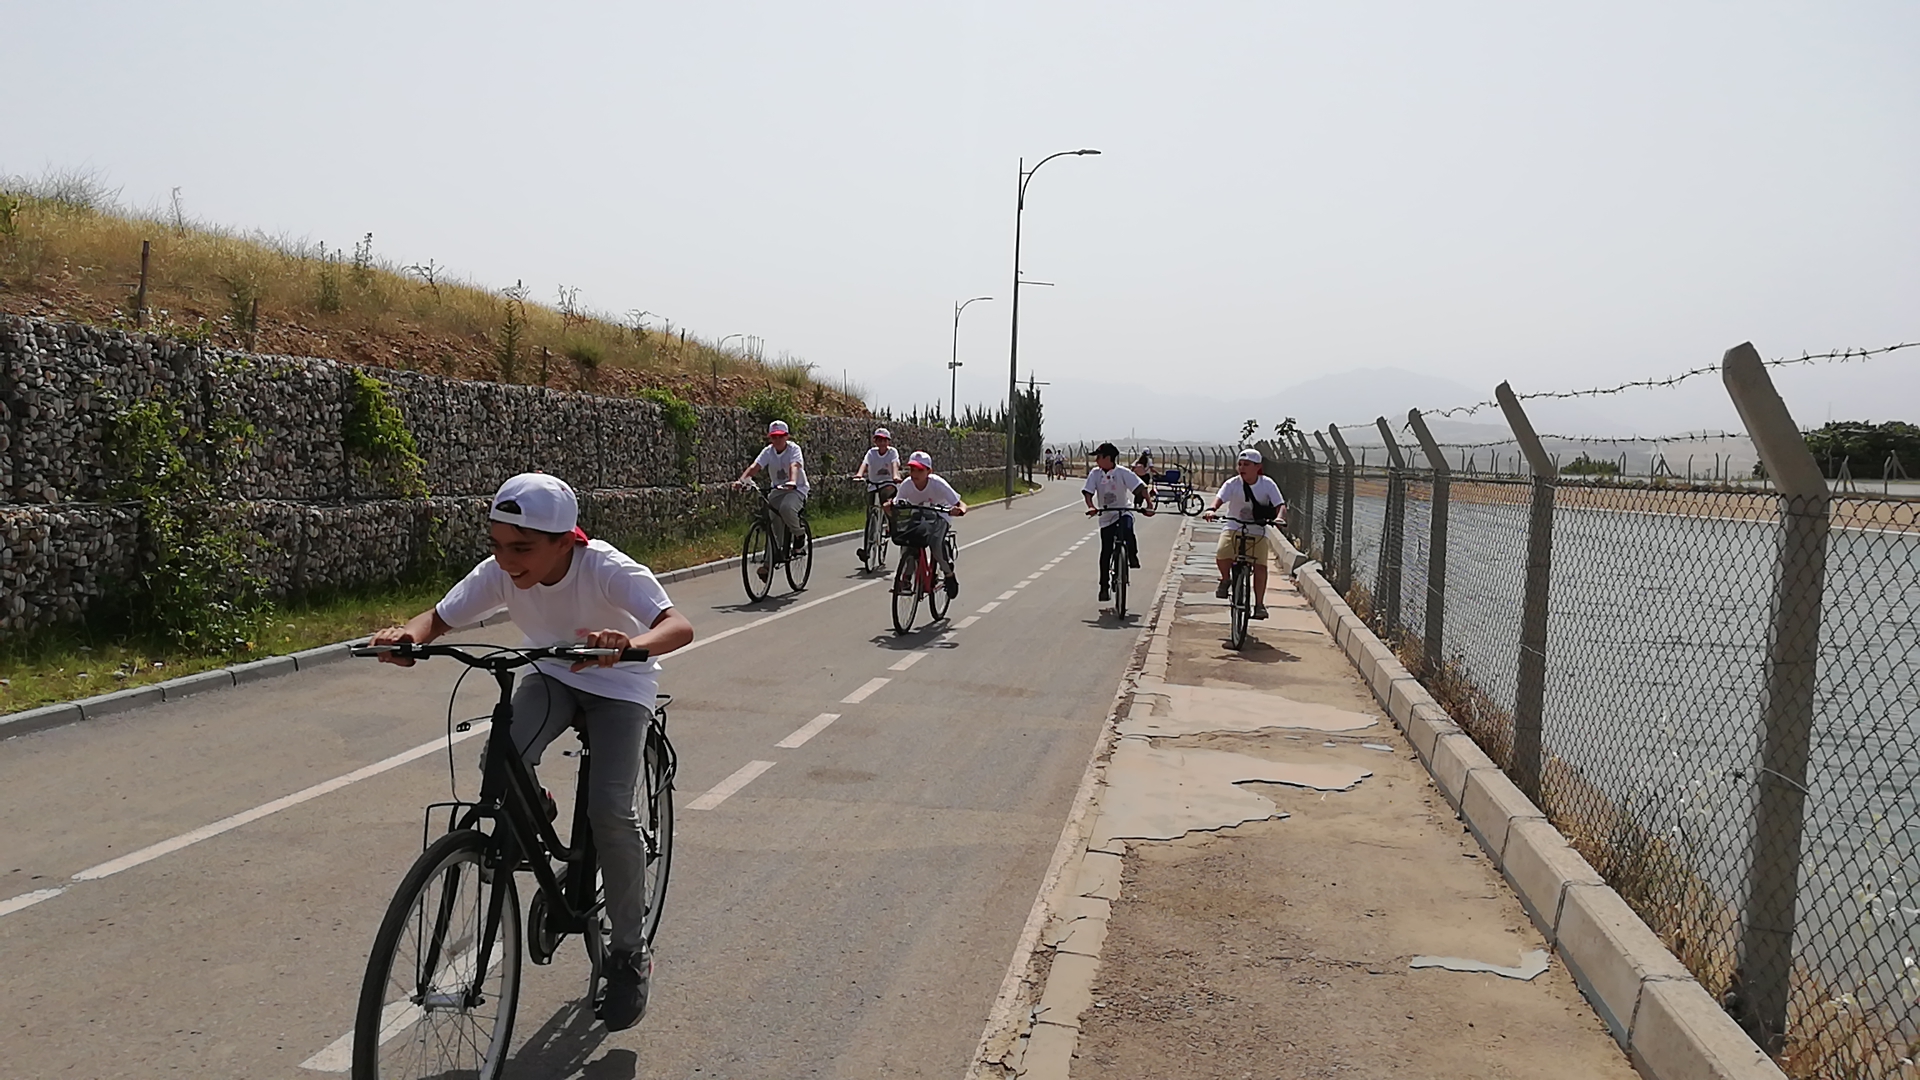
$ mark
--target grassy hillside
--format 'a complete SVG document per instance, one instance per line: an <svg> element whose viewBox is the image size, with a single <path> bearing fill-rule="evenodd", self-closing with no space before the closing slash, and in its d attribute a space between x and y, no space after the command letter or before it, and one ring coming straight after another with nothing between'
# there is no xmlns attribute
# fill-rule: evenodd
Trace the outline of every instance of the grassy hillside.
<svg viewBox="0 0 1920 1080"><path fill-rule="evenodd" d="M829 415L867 415L860 389L812 378L810 365L793 359L766 363L735 338L723 349L645 311L618 317L579 308L575 290L514 286L495 290L455 278L434 262L397 266L377 252L371 233L344 249L313 241L235 232L189 219L177 202L155 213L126 211L96 176L84 173L51 173L40 179L0 178L0 312L131 326L138 324L142 242L150 243L144 309L148 328L259 351L326 358L469 378L622 394L659 386L697 403L740 404L769 387L789 388L803 409Z"/></svg>

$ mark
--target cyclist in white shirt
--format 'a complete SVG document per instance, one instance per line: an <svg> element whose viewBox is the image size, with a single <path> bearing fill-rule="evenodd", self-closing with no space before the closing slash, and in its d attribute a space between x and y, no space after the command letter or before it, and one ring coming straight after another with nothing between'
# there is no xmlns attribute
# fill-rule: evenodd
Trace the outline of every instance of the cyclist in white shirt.
<svg viewBox="0 0 1920 1080"><path fill-rule="evenodd" d="M902 478L900 454L891 444L891 433L886 427L875 429L872 438L872 447L866 452L859 470L853 478L870 484L867 496L870 505L876 498L882 505L891 500ZM864 563L868 555L866 548L860 548L855 550L857 559ZM882 529L888 527L883 516Z"/></svg>
<svg viewBox="0 0 1920 1080"><path fill-rule="evenodd" d="M957 492L945 479L932 472L932 459L925 451L915 451L908 457L908 476L891 499L885 504L889 512L895 504L915 506L951 506L950 512L940 514L928 546L939 562L946 580L946 588L949 598L957 597L959 588L954 566L945 549L944 540L950 528L949 516L964 516L968 509Z"/></svg>
<svg viewBox="0 0 1920 1080"><path fill-rule="evenodd" d="M1237 475L1223 484L1212 504L1202 515L1206 520L1214 520L1224 505L1229 519L1224 525L1216 550L1216 561L1221 579L1214 595L1223 599L1229 597L1229 576L1239 548L1239 533L1249 532L1247 551L1253 563L1254 608L1251 615L1255 620L1268 618L1264 600L1268 577L1268 561L1271 551L1266 525L1244 525L1247 520L1272 522L1274 528L1285 523L1286 501L1273 480L1263 474L1261 452L1253 447L1241 450L1236 463Z"/></svg>
<svg viewBox="0 0 1920 1080"><path fill-rule="evenodd" d="M800 516L810 490L801 447L789 440L789 426L785 421L775 420L769 424L767 435L768 444L735 482L745 486L763 469L768 473L770 488L768 500L774 511L775 549L786 552L790 546L797 555L804 546Z"/></svg>
<svg viewBox="0 0 1920 1080"><path fill-rule="evenodd" d="M1129 568L1140 568L1131 515L1120 513L1111 508L1140 504L1146 492L1146 484L1130 469L1116 467L1117 449L1111 442L1101 444L1095 451L1095 466L1089 473L1083 487L1088 516L1099 514L1101 549L1099 560L1099 601L1110 601L1109 563L1115 543L1125 543Z"/></svg>

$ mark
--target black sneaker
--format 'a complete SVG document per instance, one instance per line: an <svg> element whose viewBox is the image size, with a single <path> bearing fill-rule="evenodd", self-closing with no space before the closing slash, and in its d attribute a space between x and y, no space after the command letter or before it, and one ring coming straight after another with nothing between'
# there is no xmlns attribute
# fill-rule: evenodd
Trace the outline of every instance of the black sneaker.
<svg viewBox="0 0 1920 1080"><path fill-rule="evenodd" d="M959 590L959 583L955 577L950 576L945 579L945 589L948 599L957 598Z"/></svg>
<svg viewBox="0 0 1920 1080"><path fill-rule="evenodd" d="M1129 555L1128 562L1129 569L1138 569L1142 567L1137 555Z"/></svg>
<svg viewBox="0 0 1920 1080"><path fill-rule="evenodd" d="M1216 598L1225 599L1229 599L1229 583L1223 579L1216 588L1214 594Z"/></svg>
<svg viewBox="0 0 1920 1080"><path fill-rule="evenodd" d="M868 549L863 547L856 549L856 556L858 561L865 563L868 557Z"/></svg>
<svg viewBox="0 0 1920 1080"><path fill-rule="evenodd" d="M1251 613L1251 618L1258 620L1263 620L1269 617L1265 606L1261 604L1256 604Z"/></svg>
<svg viewBox="0 0 1920 1080"><path fill-rule="evenodd" d="M648 1001L653 963L650 949L643 945L637 952L613 951L608 954L604 975L606 983L604 999L598 1010L598 1017L609 1031L620 1031L634 1026L644 1015Z"/></svg>
<svg viewBox="0 0 1920 1080"><path fill-rule="evenodd" d="M1109 602L1111 599L1110 589L1106 586L1102 586L1099 591L1098 598L1098 602Z"/></svg>

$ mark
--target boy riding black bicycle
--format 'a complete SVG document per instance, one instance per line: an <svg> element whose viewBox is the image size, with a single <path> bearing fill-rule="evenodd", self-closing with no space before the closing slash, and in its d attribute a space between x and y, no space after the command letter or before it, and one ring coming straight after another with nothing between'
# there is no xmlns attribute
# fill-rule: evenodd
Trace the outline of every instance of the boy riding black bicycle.
<svg viewBox="0 0 1920 1080"><path fill-rule="evenodd" d="M606 973L607 993L599 1017L610 1031L632 1027L645 1012L653 964L645 933L647 847L636 802L645 739L657 695L658 661L621 662L619 651L636 648L656 657L691 643L695 633L650 570L603 541L589 540L577 526L577 501L572 488L554 476L529 472L509 479L493 498L489 514L492 555L456 584L434 608L373 635L372 646L428 642L505 609L532 646L561 641L614 651L591 662L540 661L520 682L512 697L512 741L529 768L537 766L546 747L571 725L583 728L595 753L587 811L603 871L612 938ZM411 667L412 659L383 654L384 661Z"/></svg>
<svg viewBox="0 0 1920 1080"><path fill-rule="evenodd" d="M1095 449L1096 463L1082 487L1089 516L1100 514L1101 551L1099 561L1099 601L1111 600L1109 565L1116 544L1125 544L1127 567L1139 569L1138 551L1131 514L1117 513L1114 508L1140 505L1147 491L1145 483L1132 469L1116 468L1117 448L1108 441Z"/></svg>

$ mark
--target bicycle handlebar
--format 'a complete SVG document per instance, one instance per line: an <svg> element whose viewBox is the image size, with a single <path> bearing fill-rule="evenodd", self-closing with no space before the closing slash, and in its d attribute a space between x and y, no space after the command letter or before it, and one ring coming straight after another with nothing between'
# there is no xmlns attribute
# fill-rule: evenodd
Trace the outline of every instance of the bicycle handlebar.
<svg viewBox="0 0 1920 1080"><path fill-rule="evenodd" d="M595 660L602 657L615 655L616 650L572 645L544 647L511 647L484 645L474 647L497 650L485 655L477 655L457 646L402 642L390 645L358 645L350 648L350 655L357 657L378 657L384 654L417 660L440 656L452 657L471 667L498 671L527 666L541 659L559 659L573 661ZM651 658L648 650L629 648L618 653L620 661L644 662Z"/></svg>

